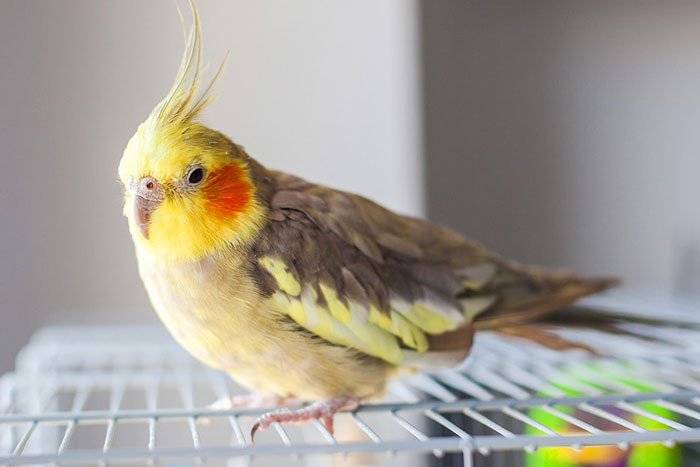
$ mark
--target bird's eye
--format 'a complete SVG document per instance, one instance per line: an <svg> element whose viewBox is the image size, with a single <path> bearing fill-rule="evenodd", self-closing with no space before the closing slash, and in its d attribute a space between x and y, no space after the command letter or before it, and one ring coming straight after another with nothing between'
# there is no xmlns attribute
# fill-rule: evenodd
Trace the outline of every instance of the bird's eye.
<svg viewBox="0 0 700 467"><path fill-rule="evenodd" d="M191 168L186 177L187 183L190 185L196 185L200 183L204 178L204 170L200 165L195 167Z"/></svg>

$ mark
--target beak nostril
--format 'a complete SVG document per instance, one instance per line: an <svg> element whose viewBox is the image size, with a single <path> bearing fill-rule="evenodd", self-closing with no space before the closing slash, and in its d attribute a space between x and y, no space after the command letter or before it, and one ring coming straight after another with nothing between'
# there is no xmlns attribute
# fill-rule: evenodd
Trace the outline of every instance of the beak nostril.
<svg viewBox="0 0 700 467"><path fill-rule="evenodd" d="M138 183L139 190L143 193L154 193L159 187L157 180L149 176L147 176L140 179Z"/></svg>

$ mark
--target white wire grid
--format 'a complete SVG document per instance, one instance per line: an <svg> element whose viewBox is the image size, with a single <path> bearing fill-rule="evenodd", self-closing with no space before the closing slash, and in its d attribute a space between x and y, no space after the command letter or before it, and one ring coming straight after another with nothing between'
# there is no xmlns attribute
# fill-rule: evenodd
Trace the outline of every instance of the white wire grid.
<svg viewBox="0 0 700 467"><path fill-rule="evenodd" d="M332 435L318 422L302 427L276 424L272 429L259 433L253 445L248 435L253 422L264 409L211 410L206 407L214 400L238 391L225 375L202 367L181 350L159 326L53 326L38 331L18 358L15 372L0 378L0 464L141 465L176 461L212 465L233 459L244 464L273 456L285 456L286 461L305 463L310 456L361 453L401 455L461 453L464 465L471 465L475 456L488 456L497 451L533 451L542 447L563 446L616 445L625 450L635 443L660 442L668 445L700 442L700 332L690 315L681 315L687 326L676 328L637 324L627 328L641 336L652 336L665 342L652 342L635 337L607 335L591 331L568 334L617 358L593 358L581 351L558 352L521 341L488 334L479 335L471 357L457 369L415 374L392 384L386 400L336 416L336 435ZM589 302L604 309L629 309L630 302L611 302L604 298ZM534 415L533 408L547 414L547 421Z"/></svg>

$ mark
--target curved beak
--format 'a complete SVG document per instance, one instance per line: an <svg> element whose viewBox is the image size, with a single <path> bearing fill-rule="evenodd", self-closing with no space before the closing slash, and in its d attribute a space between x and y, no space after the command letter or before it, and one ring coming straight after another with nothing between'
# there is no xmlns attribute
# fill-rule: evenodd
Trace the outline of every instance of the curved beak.
<svg viewBox="0 0 700 467"><path fill-rule="evenodd" d="M133 207L134 221L137 228L145 239L149 239L149 225L151 213L160 202L159 200L148 199L134 193L133 198Z"/></svg>
<svg viewBox="0 0 700 467"><path fill-rule="evenodd" d="M151 214L163 199L163 189L160 183L154 177L146 176L137 181L133 179L129 179L129 190L132 196L133 220L138 230L145 239L149 239L149 226Z"/></svg>

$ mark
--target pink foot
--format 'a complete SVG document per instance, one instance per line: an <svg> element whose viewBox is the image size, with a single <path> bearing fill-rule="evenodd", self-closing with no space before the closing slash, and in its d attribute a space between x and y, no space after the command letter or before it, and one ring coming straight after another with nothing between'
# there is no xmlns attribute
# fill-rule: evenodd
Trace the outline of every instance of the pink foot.
<svg viewBox="0 0 700 467"><path fill-rule="evenodd" d="M360 405L360 399L356 397L338 397L315 402L309 406L295 410L281 409L263 414L258 419L251 429L251 440L254 440L254 435L258 429L265 429L275 422L284 422L303 423L315 419L319 419L330 433L333 434L333 417L335 413L344 410L354 410Z"/></svg>

